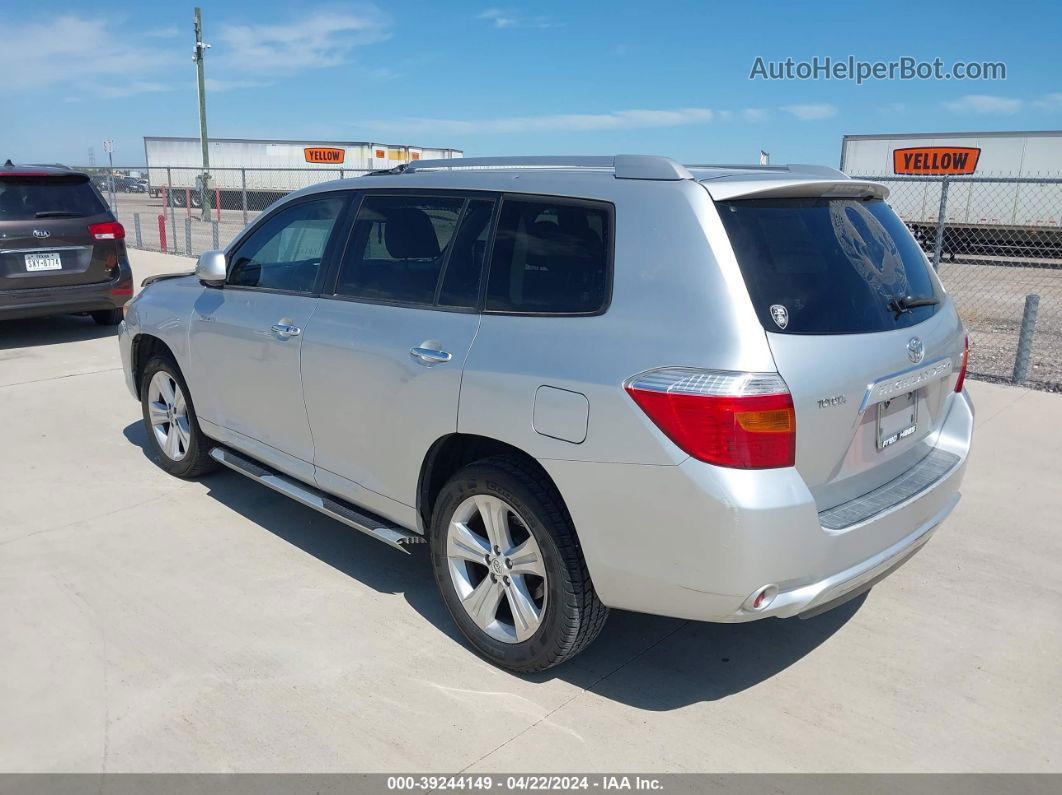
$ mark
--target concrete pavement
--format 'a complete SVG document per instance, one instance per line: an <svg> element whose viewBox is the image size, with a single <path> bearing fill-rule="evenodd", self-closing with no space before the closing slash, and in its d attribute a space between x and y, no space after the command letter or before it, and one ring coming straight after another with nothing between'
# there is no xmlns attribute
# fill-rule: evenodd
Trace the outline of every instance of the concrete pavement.
<svg viewBox="0 0 1062 795"><path fill-rule="evenodd" d="M113 331L70 317L0 324L0 771L824 771L1062 771L1062 587L1062 462L1062 396L976 382L969 385L978 409L976 443L959 508L924 551L864 598L814 619L717 626L615 612L597 643L569 665L524 679L488 666L464 647L436 594L424 547L408 557L227 471L190 484L168 477L146 458L138 406L124 388ZM136 275L189 269L191 262L133 251Z"/></svg>

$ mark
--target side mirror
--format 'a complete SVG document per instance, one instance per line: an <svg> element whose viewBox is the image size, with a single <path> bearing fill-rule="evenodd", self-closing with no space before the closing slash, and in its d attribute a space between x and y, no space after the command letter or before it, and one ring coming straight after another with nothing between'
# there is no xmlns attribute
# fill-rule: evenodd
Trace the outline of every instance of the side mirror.
<svg viewBox="0 0 1062 795"><path fill-rule="evenodd" d="M195 274L203 285L210 287L221 287L225 283L227 266L225 254L221 251L214 250L204 252L199 256L195 270Z"/></svg>

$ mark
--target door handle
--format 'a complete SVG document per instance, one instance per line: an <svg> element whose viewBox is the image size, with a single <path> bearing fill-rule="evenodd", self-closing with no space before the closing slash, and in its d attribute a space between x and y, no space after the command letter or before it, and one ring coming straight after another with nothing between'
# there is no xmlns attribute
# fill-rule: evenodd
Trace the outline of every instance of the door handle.
<svg viewBox="0 0 1062 795"><path fill-rule="evenodd" d="M282 323L279 323L272 325L271 329L273 333L282 338L288 338L297 336L301 334L301 329L298 327L293 325Z"/></svg>
<svg viewBox="0 0 1062 795"><path fill-rule="evenodd" d="M421 363L430 365L432 364L449 362L452 358L452 353L425 347L418 347L410 348L410 355Z"/></svg>

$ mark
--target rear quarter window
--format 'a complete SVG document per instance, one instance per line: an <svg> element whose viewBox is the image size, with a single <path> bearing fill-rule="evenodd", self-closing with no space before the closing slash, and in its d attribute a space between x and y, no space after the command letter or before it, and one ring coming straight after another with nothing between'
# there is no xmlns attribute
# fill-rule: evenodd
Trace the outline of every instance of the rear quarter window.
<svg viewBox="0 0 1062 795"><path fill-rule="evenodd" d="M920 248L893 210L882 200L810 198L729 200L716 203L755 309L764 328L773 332L799 334L873 333L908 327L930 318L940 305L920 306L898 313L889 307L892 300L909 296L941 299L939 287Z"/></svg>
<svg viewBox="0 0 1062 795"><path fill-rule="evenodd" d="M544 197L504 198L496 230L487 288L486 311L535 314L596 314L604 311L608 302L611 278L612 210L610 205Z"/></svg>

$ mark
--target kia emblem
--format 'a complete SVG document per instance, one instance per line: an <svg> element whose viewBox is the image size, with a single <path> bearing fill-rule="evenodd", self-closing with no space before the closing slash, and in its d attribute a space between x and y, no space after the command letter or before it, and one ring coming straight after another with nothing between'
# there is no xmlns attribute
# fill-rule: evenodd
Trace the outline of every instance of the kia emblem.
<svg viewBox="0 0 1062 795"><path fill-rule="evenodd" d="M40 239L44 239L50 237L51 233L50 231L43 229L34 229L32 233L34 237Z"/></svg>

